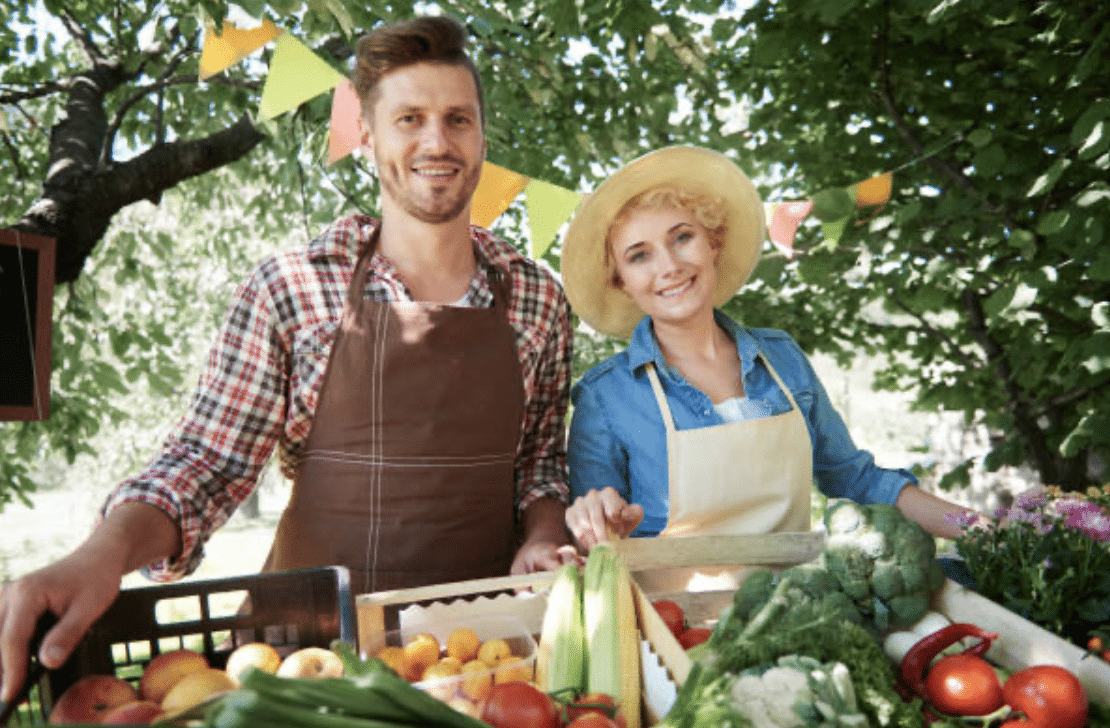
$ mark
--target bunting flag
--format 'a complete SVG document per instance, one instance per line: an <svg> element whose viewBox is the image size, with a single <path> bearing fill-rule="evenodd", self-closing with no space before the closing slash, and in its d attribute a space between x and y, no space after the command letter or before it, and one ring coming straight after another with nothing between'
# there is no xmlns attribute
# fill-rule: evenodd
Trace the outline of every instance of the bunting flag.
<svg viewBox="0 0 1110 728"><path fill-rule="evenodd" d="M484 163L478 185L472 198L471 209L471 223L488 229L529 183L529 178L488 162Z"/></svg>
<svg viewBox="0 0 1110 728"><path fill-rule="evenodd" d="M342 75L317 56L305 45L285 32L279 36L266 81L263 88L259 109L259 119L272 119L319 95L331 90L345 79Z"/></svg>
<svg viewBox="0 0 1110 728"><path fill-rule="evenodd" d="M525 189L526 202L532 242L532 257L538 259L544 254L562 225L576 209L582 198L582 194L539 180L532 180Z"/></svg>
<svg viewBox="0 0 1110 728"><path fill-rule="evenodd" d="M889 200L892 192L892 186L893 172L887 172L851 186L856 195L856 203L859 207L883 204Z"/></svg>
<svg viewBox="0 0 1110 728"><path fill-rule="evenodd" d="M793 241L800 222L809 214L813 207L813 200L804 200L785 202L776 204L769 218L769 238L784 251L788 257L793 257Z"/></svg>
<svg viewBox="0 0 1110 728"><path fill-rule="evenodd" d="M201 57L199 63L199 80L205 80L237 63L281 34L281 30L268 20L263 20L259 27L247 30L240 29L230 22L225 21L222 26L222 32L217 33L213 25L206 28Z"/></svg>
<svg viewBox="0 0 1110 728"><path fill-rule="evenodd" d="M358 123L360 111L360 104L352 82L348 79L344 79L335 87L332 103L327 164L331 164L343 158L360 146Z"/></svg>

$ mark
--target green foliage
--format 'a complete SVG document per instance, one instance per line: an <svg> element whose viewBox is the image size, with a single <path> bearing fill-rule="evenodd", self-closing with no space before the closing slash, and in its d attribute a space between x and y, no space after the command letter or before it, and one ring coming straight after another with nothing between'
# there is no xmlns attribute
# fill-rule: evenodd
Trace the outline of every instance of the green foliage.
<svg viewBox="0 0 1110 728"><path fill-rule="evenodd" d="M742 12L709 0L649 4L632 0L543 0L525 5L446 0L437 6L468 23L487 96L489 160L536 178L585 192L631 157L666 144L695 143L727 152L765 186L768 201L818 196L821 212L801 225L793 258L769 249L753 280L725 309L746 324L787 329L809 351L825 351L844 363L857 353L897 353L878 381L889 389L915 388L921 409L963 411L969 421L987 419L999 435L988 465L1028 461L1051 483L1082 485L1089 454L1110 457L1110 369L1109 353L1110 248L1106 243L1110 156L1110 9L1092 0L1022 4L988 0L835 3L827 0L761 0ZM172 228L154 234L138 219L115 218L74 286L57 291L53 410L50 422L0 425L0 507L34 488L36 463L55 455L75 460L96 450L97 434L131 419L149 423L132 405L139 393L155 392L172 411L184 396L232 285L264 246L302 241L339 213L375 209L377 190L353 157L325 166L330 102L325 94L260 127L268 138L243 160L165 193L165 202L206 221L200 234ZM10 22L0 29L0 215L18 220L38 198L50 165L51 128L69 119L71 79L90 68L89 47L129 75L103 99L103 115L75 119L104 127L105 165L184 139L204 138L256 113L272 45L203 83L195 77L206 22L221 23L230 9L224 0L44 2L45 15L22 1L0 0ZM268 18L345 70L354 37L381 22L411 15L411 7L375 0L243 0L236 4L256 18ZM894 193L886 206L853 211L847 187L882 171L894 171ZM576 375L621 344L584 331L577 338ZM518 202L494 227L527 250L526 215ZM193 264L222 283L200 295L187 286ZM544 259L557 269L558 241Z"/></svg>

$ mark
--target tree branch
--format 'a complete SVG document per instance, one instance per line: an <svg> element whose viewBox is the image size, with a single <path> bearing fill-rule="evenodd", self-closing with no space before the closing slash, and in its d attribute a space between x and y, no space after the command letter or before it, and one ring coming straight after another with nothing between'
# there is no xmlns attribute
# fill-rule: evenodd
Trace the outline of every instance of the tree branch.
<svg viewBox="0 0 1110 728"><path fill-rule="evenodd" d="M59 17L71 36L83 50L91 65L95 66L106 63L106 58L95 43L92 38L85 30L83 25L71 12L68 8L64 8Z"/></svg>
<svg viewBox="0 0 1110 728"><path fill-rule="evenodd" d="M1024 392L1017 386L1003 350L990 336L987 329L981 298L971 290L965 290L962 295L964 305L970 324L970 334L982 347L990 363L994 366L1007 397L1007 406L1014 416L1015 426L1023 438L1041 476L1048 484L1057 482L1057 463L1045 440L1044 435L1037 423L1037 416Z"/></svg>
<svg viewBox="0 0 1110 728"><path fill-rule="evenodd" d="M54 81L45 81L26 91L18 92L11 92L0 95L0 104L9 105L16 105L23 101L35 99L66 91L69 88L67 84Z"/></svg>

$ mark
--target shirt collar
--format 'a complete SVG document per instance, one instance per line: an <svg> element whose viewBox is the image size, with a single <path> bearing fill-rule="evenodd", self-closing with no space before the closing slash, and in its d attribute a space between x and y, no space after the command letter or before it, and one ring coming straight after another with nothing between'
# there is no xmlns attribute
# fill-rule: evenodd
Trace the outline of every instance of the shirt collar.
<svg viewBox="0 0 1110 728"><path fill-rule="evenodd" d="M367 241L378 221L373 217L357 213L337 220L309 243L309 257L314 258L334 256L345 256L354 262L362 245ZM525 257L512 246L483 228L470 225L470 237L486 264L492 265L508 275L513 264L523 262Z"/></svg>
<svg viewBox="0 0 1110 728"><path fill-rule="evenodd" d="M680 377L679 373L667 363L662 354L655 336L650 316L645 315L634 330L628 349L628 362L630 370L634 372L648 363L654 363L657 371L663 372L672 377ZM736 345L741 364L742 377L746 378L753 366L759 351L756 339L743 327L718 309L714 309L714 319L732 338Z"/></svg>

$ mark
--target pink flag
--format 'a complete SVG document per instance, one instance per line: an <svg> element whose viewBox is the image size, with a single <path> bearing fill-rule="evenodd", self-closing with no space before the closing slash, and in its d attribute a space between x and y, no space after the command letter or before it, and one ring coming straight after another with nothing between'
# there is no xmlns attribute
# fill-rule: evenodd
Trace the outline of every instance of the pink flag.
<svg viewBox="0 0 1110 728"><path fill-rule="evenodd" d="M800 222L809 214L813 207L812 199L779 203L775 207L770 219L769 228L769 233L771 241L785 251L788 257L793 257L793 241Z"/></svg>
<svg viewBox="0 0 1110 728"><path fill-rule="evenodd" d="M331 164L346 156L359 146L358 118L360 111L359 101L352 83L349 79L344 79L335 87L332 103L327 164Z"/></svg>

